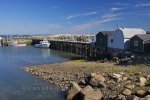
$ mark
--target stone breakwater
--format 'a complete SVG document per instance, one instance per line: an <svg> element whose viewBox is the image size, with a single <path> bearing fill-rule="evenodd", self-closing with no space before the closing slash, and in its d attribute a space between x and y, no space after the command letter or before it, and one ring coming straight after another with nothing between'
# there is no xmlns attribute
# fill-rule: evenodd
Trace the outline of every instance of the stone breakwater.
<svg viewBox="0 0 150 100"><path fill-rule="evenodd" d="M45 65L31 66L26 66L25 71L29 72L36 76L43 78L43 79L48 81L53 84L54 84L64 91L67 91L66 99L69 100L106 100L110 99L117 100L146 100L150 99L150 76L149 74L150 68L145 66L142 66L143 68L140 66L129 67L117 66L117 67L112 64L104 63L103 64L94 62L68 62L70 63L54 64Z"/></svg>

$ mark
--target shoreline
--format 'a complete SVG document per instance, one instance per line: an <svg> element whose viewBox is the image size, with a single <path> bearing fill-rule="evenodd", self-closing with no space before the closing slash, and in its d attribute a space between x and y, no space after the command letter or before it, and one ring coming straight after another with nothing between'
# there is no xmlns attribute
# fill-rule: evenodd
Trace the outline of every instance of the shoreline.
<svg viewBox="0 0 150 100"><path fill-rule="evenodd" d="M82 60L74 60L66 62L62 63L50 64L45 64L33 66L29 66L25 67L25 71L30 73L35 76L39 77L45 80L59 88L63 91L68 91L72 86L72 82L81 83L79 82L86 83L82 80L84 80L90 76L92 72L93 73L100 74L105 77L107 81L109 80L108 76L112 74L119 74L124 73L129 78L133 79L134 77L138 77L142 76L144 77L150 74L149 69L150 71L150 67L145 65L132 65L128 66L120 65L115 65L114 63L108 62L102 63L90 61ZM137 90L141 89L150 90L150 87L145 87L147 86L141 87L135 86L134 92ZM108 91L107 89L107 92L109 92L104 95L107 96L111 94L113 95L110 90ZM115 94L119 94L117 93L120 92L124 89L124 87L120 87L121 90L117 92L113 93ZM118 84L127 84L126 83L119 83L115 83ZM81 85L82 88L86 87ZM107 85L107 82L106 83ZM106 93L106 90L105 91Z"/></svg>

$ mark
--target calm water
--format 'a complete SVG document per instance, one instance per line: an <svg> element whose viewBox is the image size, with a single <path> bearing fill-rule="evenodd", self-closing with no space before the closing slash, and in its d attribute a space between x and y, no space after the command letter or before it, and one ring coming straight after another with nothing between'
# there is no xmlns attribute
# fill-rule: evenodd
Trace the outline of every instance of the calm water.
<svg viewBox="0 0 150 100"><path fill-rule="evenodd" d="M68 61L69 59L72 55L70 54L58 51L51 50L49 49L45 49L30 47L0 47L0 100L64 100L63 97L63 93L55 87L46 82L39 78L35 77L28 73L24 72L23 67L27 65L33 65L49 63L58 63Z"/></svg>

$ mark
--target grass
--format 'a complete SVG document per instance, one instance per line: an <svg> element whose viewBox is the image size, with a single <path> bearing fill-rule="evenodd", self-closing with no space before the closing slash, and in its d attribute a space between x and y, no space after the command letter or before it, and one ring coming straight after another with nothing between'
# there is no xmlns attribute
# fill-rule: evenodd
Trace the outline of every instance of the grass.
<svg viewBox="0 0 150 100"><path fill-rule="evenodd" d="M78 59L80 60L73 60L73 62L85 62L87 60L83 59Z"/></svg>
<svg viewBox="0 0 150 100"><path fill-rule="evenodd" d="M150 90L150 87L149 86L145 86L139 87L137 86L133 89L135 89L135 91L141 90L145 90L146 91Z"/></svg>
<svg viewBox="0 0 150 100"><path fill-rule="evenodd" d="M132 75L136 74L140 72L144 74L145 73L150 73L150 66L142 65L134 65L128 66L116 65L113 63L100 63L87 61L83 59L79 59L81 60L75 60L64 63L63 62L63 66L71 66L75 68L80 67L86 67L90 69L93 69L97 71L112 73L112 72L115 73L122 72L126 72L130 75Z"/></svg>

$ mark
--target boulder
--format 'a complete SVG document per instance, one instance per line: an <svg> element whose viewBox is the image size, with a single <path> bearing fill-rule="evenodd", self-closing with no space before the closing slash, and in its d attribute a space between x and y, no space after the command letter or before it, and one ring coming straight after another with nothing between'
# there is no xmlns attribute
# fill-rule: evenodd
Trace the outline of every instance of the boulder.
<svg viewBox="0 0 150 100"><path fill-rule="evenodd" d="M147 90L147 94L150 95L150 90Z"/></svg>
<svg viewBox="0 0 150 100"><path fill-rule="evenodd" d="M140 77L139 80L139 84L140 86L144 86L145 85L147 81L146 78L142 77Z"/></svg>
<svg viewBox="0 0 150 100"><path fill-rule="evenodd" d="M81 89L79 85L78 84L73 82L71 85L71 87L68 91L66 100L81 100L79 99L80 97L79 93Z"/></svg>
<svg viewBox="0 0 150 100"><path fill-rule="evenodd" d="M127 61L128 66L129 65L133 64L133 59L132 61L131 59Z"/></svg>
<svg viewBox="0 0 150 100"><path fill-rule="evenodd" d="M150 100L150 95L148 95L143 99L146 100Z"/></svg>
<svg viewBox="0 0 150 100"><path fill-rule="evenodd" d="M135 94L139 97L144 97L146 95L146 91L142 90L138 90Z"/></svg>
<svg viewBox="0 0 150 100"><path fill-rule="evenodd" d="M131 90L134 89L135 86L133 85L128 85L126 86L124 87Z"/></svg>
<svg viewBox="0 0 150 100"><path fill-rule="evenodd" d="M113 99L114 100L126 100L126 97L125 96L120 94L121 95L116 95L118 96Z"/></svg>
<svg viewBox="0 0 150 100"><path fill-rule="evenodd" d="M95 90L90 86L89 85L85 87L86 88L81 89L80 93L83 95L87 95L88 94L92 91Z"/></svg>
<svg viewBox="0 0 150 100"><path fill-rule="evenodd" d="M130 95L132 96L128 96L127 99L128 100L140 100L140 98L134 95Z"/></svg>
<svg viewBox="0 0 150 100"><path fill-rule="evenodd" d="M115 73L111 75L111 79L112 78L117 82L121 81L122 79L122 75L119 74L115 74Z"/></svg>
<svg viewBox="0 0 150 100"><path fill-rule="evenodd" d="M83 79L84 80L80 80L78 84L81 85L86 85L86 81Z"/></svg>
<svg viewBox="0 0 150 100"><path fill-rule="evenodd" d="M91 78L93 78L99 81L103 81L104 83L105 79L101 74L91 73Z"/></svg>
<svg viewBox="0 0 150 100"><path fill-rule="evenodd" d="M83 96L83 100L101 100L103 96L100 90L98 89L91 91L87 94Z"/></svg>
<svg viewBox="0 0 150 100"><path fill-rule="evenodd" d="M129 77L123 76L122 79L124 81L126 81L128 78Z"/></svg>
<svg viewBox="0 0 150 100"><path fill-rule="evenodd" d="M132 92L128 89L126 89L121 93L126 96L132 95L131 94Z"/></svg>
<svg viewBox="0 0 150 100"><path fill-rule="evenodd" d="M95 87L102 88L106 87L105 83L103 81L99 80L95 79L97 78L92 78L89 83L92 87Z"/></svg>

